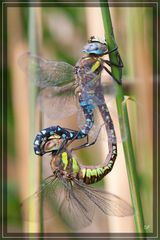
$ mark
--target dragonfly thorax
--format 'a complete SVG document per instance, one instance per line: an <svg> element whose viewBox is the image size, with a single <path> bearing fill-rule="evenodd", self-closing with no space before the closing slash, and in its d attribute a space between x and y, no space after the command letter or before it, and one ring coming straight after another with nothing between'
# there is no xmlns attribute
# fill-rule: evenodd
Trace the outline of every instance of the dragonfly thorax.
<svg viewBox="0 0 160 240"><path fill-rule="evenodd" d="M72 176L76 177L79 172L80 168L80 167L78 163L75 158L70 155L69 152L65 151L63 151L63 152L53 157L50 163L51 167L53 171L54 172L58 170L66 176L66 178L71 178L71 176Z"/></svg>
<svg viewBox="0 0 160 240"><path fill-rule="evenodd" d="M95 88L100 81L100 77L102 70L101 61L99 58L90 56L91 57L83 57L77 62L76 67L76 81L82 90L86 91L95 90Z"/></svg>

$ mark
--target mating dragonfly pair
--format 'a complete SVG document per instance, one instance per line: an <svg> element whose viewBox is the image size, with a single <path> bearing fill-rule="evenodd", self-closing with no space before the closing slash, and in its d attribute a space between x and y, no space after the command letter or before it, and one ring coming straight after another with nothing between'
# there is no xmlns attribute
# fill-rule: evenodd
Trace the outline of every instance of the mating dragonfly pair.
<svg viewBox="0 0 160 240"><path fill-rule="evenodd" d="M101 74L103 69L113 77L107 66L114 66L118 68L122 68L123 64L118 51L117 47L110 51L108 50L106 41L101 41L92 36L83 50L84 54L74 67L64 62L49 61L38 56L33 55L29 53L23 55L20 60L20 64L22 69L29 74L30 78L34 80L35 84L42 89L39 97L43 111L48 101L54 106L54 110L49 110L51 115L55 113L56 103L63 104L62 114L64 112L65 116L77 111L75 105L68 105L69 97L76 96L77 101L85 119L85 123L80 130L74 130L57 126L48 127L40 131L37 135L34 142L34 150L37 155L43 155L50 152L52 156L50 164L53 174L46 178L40 188L32 197L39 199L43 195L43 199L58 205L59 213L68 225L72 228L81 228L91 224L94 212L93 210L96 206L107 215L120 216L129 216L133 214L133 210L128 203L113 194L99 190L88 185L98 182L111 171L117 156L117 141L114 126L104 98L103 87L101 81ZM101 126L95 139L91 143L89 140L89 134L94 124L95 118L94 113L97 108L105 125L108 141L108 146L109 152L105 160L102 164L94 166L89 166L81 165L73 156L73 151L92 145L96 142L102 126ZM113 52L116 53L119 63L119 65L103 58ZM86 142L76 147L69 149L71 143L82 138L86 138ZM121 84L115 77L114 80ZM67 104L67 112L64 110Z"/></svg>

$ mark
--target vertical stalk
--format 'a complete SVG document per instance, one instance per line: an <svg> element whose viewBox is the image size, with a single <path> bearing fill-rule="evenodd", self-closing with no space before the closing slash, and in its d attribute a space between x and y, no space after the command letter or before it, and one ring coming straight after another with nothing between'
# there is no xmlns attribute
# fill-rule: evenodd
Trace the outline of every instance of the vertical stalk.
<svg viewBox="0 0 160 240"><path fill-rule="evenodd" d="M129 181L130 191L132 202L134 210L134 218L136 230L137 233L144 233L144 221L141 202L139 186L138 181L138 176L136 168L136 164L134 152L131 137L129 122L128 116L127 107L124 101L124 92L121 84L119 84L115 82L116 100L119 119L120 119L124 120L119 122L120 126L121 135L123 135L124 126L127 134L127 138L123 142L123 147L124 151L127 170L128 177ZM105 37L108 47L109 51L116 47L112 25L110 13L109 8L107 2L104 7L103 0L100 0L101 5L101 9L104 26L105 32ZM117 68L117 67L112 66L111 69L113 75L117 80L121 80L122 70ZM116 55L115 52L114 52L109 55L111 61L117 64L118 64L118 60Z"/></svg>
<svg viewBox="0 0 160 240"><path fill-rule="evenodd" d="M39 129L41 124L40 119L40 114L36 114L36 120L35 117L35 112L36 104L35 106L36 93L36 89L34 85L30 80L29 83L29 109L30 123L29 121L30 130L29 147L30 145L29 162L29 187L32 194L35 190L35 185L37 186L38 185L35 178L36 175L40 175L39 176L38 182L41 183L42 177L42 163L41 159L39 159L38 166L36 165L36 161L33 149L33 140L35 136L35 119L37 123L38 121L38 127ZM40 47L40 42L39 29L40 28L38 20L39 12L39 8L29 7L29 24L28 26L29 32L28 36L29 40L29 49L31 53L36 54L38 51ZM39 206L39 211L38 215L39 215L40 224L39 226L40 232L43 232L43 216L42 199L40 199ZM34 211L34 202L32 201L30 202L29 211L29 216L32 220L32 218L37 218L37 213L32 211ZM35 231L34 227L31 222L29 226L29 232L33 232Z"/></svg>
<svg viewBox="0 0 160 240"><path fill-rule="evenodd" d="M35 97L36 91L35 93L35 88L32 82L29 80L29 124L30 131L29 136L29 186L30 194L32 194L34 190L35 178L34 174L35 168L35 162L33 152L33 148L32 144L34 135L34 124L33 124L35 120L34 116L35 102ZM36 40L35 32L32 30L35 29L35 13L33 8L29 7L29 20L28 29L29 47L30 51L34 52L35 54L36 50L36 44L35 38ZM29 220L31 219L35 219L36 217L36 213L34 210L34 205L33 201L30 201L29 204ZM33 232L35 231L34 226L32 223L29 223L29 232ZM28 76L29 78L31 77L29 76Z"/></svg>

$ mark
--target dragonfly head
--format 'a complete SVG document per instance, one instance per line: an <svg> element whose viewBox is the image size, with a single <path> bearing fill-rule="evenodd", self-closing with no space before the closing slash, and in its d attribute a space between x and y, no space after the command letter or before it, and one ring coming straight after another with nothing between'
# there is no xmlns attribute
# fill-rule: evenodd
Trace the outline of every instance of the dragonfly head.
<svg viewBox="0 0 160 240"><path fill-rule="evenodd" d="M37 155L41 155L41 156L45 154L46 153L52 152L53 155L55 155L60 151L61 147L61 145L62 147L65 140L61 138L59 137L61 136L54 134L56 135L51 136L47 139L46 139L43 141L41 143L38 147L38 148L37 147L37 145L35 145L35 152ZM38 149L38 152L37 154L37 148Z"/></svg>
<svg viewBox="0 0 160 240"><path fill-rule="evenodd" d="M88 42L89 43L85 45L82 51L83 52L87 53L88 54L93 54L99 56L99 55L101 56L105 54L106 54L106 53L108 50L107 45L105 40L101 40L97 38L93 37L91 37Z"/></svg>
<svg viewBox="0 0 160 240"><path fill-rule="evenodd" d="M57 139L59 138L54 138L53 136L53 138L46 142L44 146L44 151L47 152L51 152L55 153L60 150L62 145L63 145L63 143L65 140L61 138Z"/></svg>

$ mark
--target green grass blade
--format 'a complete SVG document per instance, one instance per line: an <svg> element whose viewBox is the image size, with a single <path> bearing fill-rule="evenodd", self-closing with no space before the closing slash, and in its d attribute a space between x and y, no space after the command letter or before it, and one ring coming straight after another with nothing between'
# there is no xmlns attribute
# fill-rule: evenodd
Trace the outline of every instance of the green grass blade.
<svg viewBox="0 0 160 240"><path fill-rule="evenodd" d="M122 124L126 127L127 137L125 141L123 141L123 147L124 151L127 170L128 177L129 181L130 191L132 202L135 214L134 213L134 218L136 230L137 233L143 233L145 232L144 227L144 219L142 210L142 206L139 187L137 170L136 169L136 165L135 156L132 143L129 122L127 108L126 104L124 101L124 92L121 84L115 83L116 99L118 115L119 115L119 119L123 119L123 123L119 121L121 133L122 135L124 127L123 128ZM110 50L116 47L112 25L110 13L108 5L108 2L104 7L104 2L100 0L101 4L101 9L104 26L105 32L105 38L108 45L108 49ZM121 80L121 78L122 70L112 66L111 69L113 75L117 80ZM113 53L110 54L110 60L113 62L118 64L118 60L116 55L114 51Z"/></svg>

